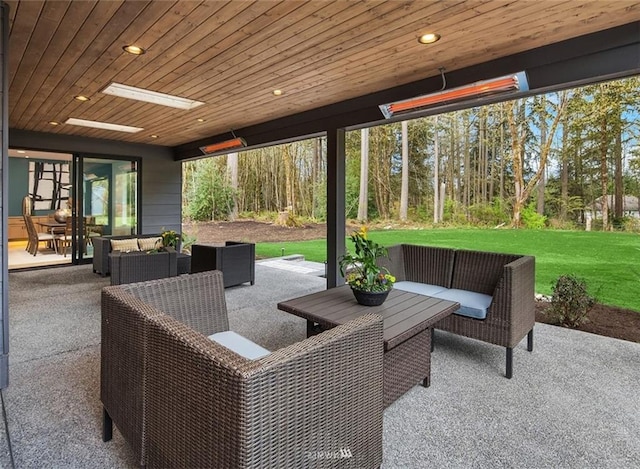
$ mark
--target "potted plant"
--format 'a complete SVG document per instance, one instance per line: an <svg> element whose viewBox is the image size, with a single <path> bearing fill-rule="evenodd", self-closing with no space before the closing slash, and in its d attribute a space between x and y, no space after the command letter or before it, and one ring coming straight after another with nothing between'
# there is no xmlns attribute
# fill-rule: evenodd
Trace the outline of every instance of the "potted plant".
<svg viewBox="0 0 640 469"><path fill-rule="evenodd" d="M176 231L172 230L165 230L164 227L161 234L162 242L162 246L166 248L167 247L171 247L177 250L177 246L180 239L180 235Z"/></svg>
<svg viewBox="0 0 640 469"><path fill-rule="evenodd" d="M355 254L348 253L339 259L340 271L346 282L351 288L357 301L361 304L369 306L379 305L384 302L395 281L395 277L386 268L377 265L377 258L387 255L387 249L368 238L366 227L362 227L359 231L351 234L350 239L354 244Z"/></svg>

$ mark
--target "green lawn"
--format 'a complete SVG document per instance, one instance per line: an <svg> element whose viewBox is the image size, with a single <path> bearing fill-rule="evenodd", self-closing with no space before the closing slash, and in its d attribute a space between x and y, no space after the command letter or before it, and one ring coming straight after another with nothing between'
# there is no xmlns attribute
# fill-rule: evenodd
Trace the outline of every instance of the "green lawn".
<svg viewBox="0 0 640 469"><path fill-rule="evenodd" d="M429 245L532 255L536 257L536 292L549 294L556 279L563 274L574 274L586 280L590 292L597 297L599 302L640 311L640 236L630 233L535 230L483 229L416 229L404 230L371 231L370 238L386 246L400 243ZM283 247L285 255L303 254L307 260L322 262L326 261L326 240L297 242L261 243L256 246L256 254L261 257L276 257L281 255ZM351 242L347 239L347 247L351 248Z"/></svg>

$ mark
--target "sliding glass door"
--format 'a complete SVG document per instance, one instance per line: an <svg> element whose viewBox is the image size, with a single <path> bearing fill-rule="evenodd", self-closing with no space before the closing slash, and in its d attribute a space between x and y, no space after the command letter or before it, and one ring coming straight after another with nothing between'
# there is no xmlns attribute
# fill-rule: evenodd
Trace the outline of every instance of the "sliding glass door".
<svg viewBox="0 0 640 469"><path fill-rule="evenodd" d="M135 159L110 159L76 155L74 167L75 194L74 215L74 244L73 249L74 259L80 260L94 257L91 238L102 235L129 235L138 233L139 225L139 161Z"/></svg>

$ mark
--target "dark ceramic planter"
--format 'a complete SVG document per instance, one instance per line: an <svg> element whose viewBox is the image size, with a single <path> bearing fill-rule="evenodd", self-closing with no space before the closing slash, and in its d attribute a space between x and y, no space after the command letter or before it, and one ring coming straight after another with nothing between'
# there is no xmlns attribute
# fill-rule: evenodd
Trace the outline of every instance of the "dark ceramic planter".
<svg viewBox="0 0 640 469"><path fill-rule="evenodd" d="M352 289L354 295L358 303L365 306L378 306L384 303L389 293L389 290L382 292L366 292L354 289Z"/></svg>

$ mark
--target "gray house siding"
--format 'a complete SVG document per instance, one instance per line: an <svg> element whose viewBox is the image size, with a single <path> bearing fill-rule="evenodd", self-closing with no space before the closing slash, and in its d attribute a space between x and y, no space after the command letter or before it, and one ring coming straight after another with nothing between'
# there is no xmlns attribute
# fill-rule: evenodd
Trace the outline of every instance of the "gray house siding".
<svg viewBox="0 0 640 469"><path fill-rule="evenodd" d="M142 159L140 169L142 177L141 190L141 220L140 233L158 233L163 228L181 231L181 162L174 161L171 148L152 145L136 144L100 139L9 129L9 147L14 148L25 148L37 150L96 155L107 157L137 157Z"/></svg>
<svg viewBox="0 0 640 469"><path fill-rule="evenodd" d="M164 228L181 232L181 194L182 190L181 163L174 161L172 156L156 157L142 159L142 233L158 233Z"/></svg>

